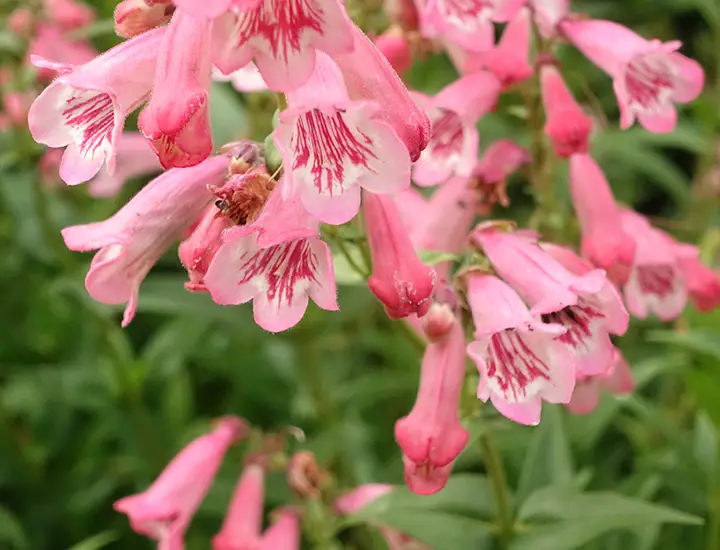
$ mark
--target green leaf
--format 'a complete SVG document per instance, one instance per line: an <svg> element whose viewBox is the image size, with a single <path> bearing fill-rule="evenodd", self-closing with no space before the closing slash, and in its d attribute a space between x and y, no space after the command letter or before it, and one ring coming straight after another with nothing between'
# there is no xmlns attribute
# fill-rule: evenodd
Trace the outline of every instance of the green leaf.
<svg viewBox="0 0 720 550"><path fill-rule="evenodd" d="M667 330L659 330L650 332L647 337L649 341L666 343L675 345L692 352L709 355L716 359L720 360L720 341L718 338L717 331L705 330L695 330L688 332L679 332Z"/></svg>
<svg viewBox="0 0 720 550"><path fill-rule="evenodd" d="M536 428L527 453L521 473L517 491L518 502L522 502L532 493L539 488L548 485L561 485L568 486L572 484L573 476L573 466L569 446L565 434L563 424L562 411L560 405L551 405L545 404L543 408L541 424Z"/></svg>
<svg viewBox="0 0 720 550"><path fill-rule="evenodd" d="M89 538L71 547L69 550L98 550L104 547L118 539L118 535L112 531L104 531Z"/></svg>
<svg viewBox="0 0 720 550"><path fill-rule="evenodd" d="M457 259L458 255L453 253L441 251L429 250L419 250L417 253L420 260L425 264L431 266L448 261L453 261Z"/></svg>
<svg viewBox="0 0 720 550"><path fill-rule="evenodd" d="M12 549L23 550L29 548L28 540L18 519L6 508L0 506L0 542L5 541ZM0 543L0 547L4 546Z"/></svg>

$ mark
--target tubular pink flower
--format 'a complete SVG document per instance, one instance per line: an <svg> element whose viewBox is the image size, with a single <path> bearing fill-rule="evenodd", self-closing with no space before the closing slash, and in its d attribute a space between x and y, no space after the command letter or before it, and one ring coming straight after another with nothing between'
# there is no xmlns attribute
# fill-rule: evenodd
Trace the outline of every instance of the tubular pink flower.
<svg viewBox="0 0 720 550"><path fill-rule="evenodd" d="M401 31L399 32L390 29L375 39L375 45L378 49L386 58L396 72L401 75L407 71L412 65L412 55L407 37Z"/></svg>
<svg viewBox="0 0 720 550"><path fill-rule="evenodd" d="M153 149L144 136L136 132L123 132L116 145L116 167L112 176L105 171L99 172L88 184L88 191L91 196L97 198L115 197L129 179L160 172L162 168Z"/></svg>
<svg viewBox="0 0 720 550"><path fill-rule="evenodd" d="M574 359L570 347L557 340L567 332L563 326L555 323L547 324L535 319L516 292L506 283L491 275L473 273L467 279L468 299L475 327L474 341L467 345L467 352L477 366L480 376L477 394L482 401L490 399L498 411L508 418L522 424L537 425L540 421L542 400L553 403L566 403L570 400L574 385Z"/></svg>
<svg viewBox="0 0 720 550"><path fill-rule="evenodd" d="M350 99L354 101L374 101L379 107L378 118L388 124L394 131L397 136L405 145L413 162L417 160L430 139L431 125L427 115L412 99L405 85L384 56L357 26L352 25L350 31L353 41L352 53L331 54L341 71Z"/></svg>
<svg viewBox="0 0 720 550"><path fill-rule="evenodd" d="M67 68L35 101L30 109L28 120L30 130L35 140L50 147L67 147L60 168L60 176L66 183L73 185L90 180L106 163L108 173L112 175L115 167L116 144L121 134L126 116L142 104L150 93L157 53L165 29L157 29L120 44L86 64L73 68ZM39 60L45 67L53 63Z"/></svg>
<svg viewBox="0 0 720 550"><path fill-rule="evenodd" d="M421 317L426 314L430 305L436 278L435 270L423 264L416 254L409 236L403 224L397 207L391 197L364 193L363 198L363 212L368 242L373 262L373 272L368 281L369 288L384 305L390 318L402 318L414 313Z"/></svg>
<svg viewBox="0 0 720 550"><path fill-rule="evenodd" d="M247 427L241 419L234 417L221 419L214 431L196 439L188 445L174 458L151 486L144 492L120 499L114 503L114 510L128 515L133 530L158 542L158 548L165 550L180 550L184 547L183 540L185 532L202 500L212 484L228 448L245 435Z"/></svg>
<svg viewBox="0 0 720 550"><path fill-rule="evenodd" d="M228 509L223 523L220 532L212 538L212 550L256 550L260 545L263 514L264 488L264 473L262 467L256 464L246 466L238 483Z"/></svg>
<svg viewBox="0 0 720 550"><path fill-rule="evenodd" d="M260 545L258 550L300 550L300 521L298 513L290 508L284 508L279 511L278 518L265 532L261 540Z"/></svg>
<svg viewBox="0 0 720 550"><path fill-rule="evenodd" d="M215 18L226 12L233 10L248 10L255 9L263 0L172 0L173 3L180 9L195 17Z"/></svg>
<svg viewBox="0 0 720 550"><path fill-rule="evenodd" d="M126 38L131 38L157 27L169 21L172 16L174 9L172 5L168 3L150 3L145 0L123 0L116 5L114 12L115 32L118 36Z"/></svg>
<svg viewBox="0 0 720 550"><path fill-rule="evenodd" d="M556 339L572 351L577 369L584 374L597 374L605 372L610 367L612 356L612 345L609 334L623 335L627 329L629 318L620 298L601 270L589 270L576 274L569 271L559 262L530 239L521 236L500 232L491 228L475 231L473 238L483 249L495 269L532 307L532 313L541 316L543 321L564 326L565 332Z"/></svg>
<svg viewBox="0 0 720 550"><path fill-rule="evenodd" d="M495 48L488 53L487 64L488 68L498 79L502 85L503 89L507 89L530 78L533 73L533 69L529 62L531 29L531 15L529 9L521 8L507 25L500 40Z"/></svg>
<svg viewBox="0 0 720 550"><path fill-rule="evenodd" d="M178 10L173 16L162 41L159 52L152 96L147 106L140 114L137 126L151 141L164 168L194 166L207 158L212 153L212 140L209 118L209 90L211 83L211 59L210 42L213 22L208 19L196 19Z"/></svg>
<svg viewBox="0 0 720 550"><path fill-rule="evenodd" d="M304 207L324 223L339 224L347 222L356 215L360 206L361 187L376 193L394 193L410 186L410 157L405 146L392 129L380 116L380 107L375 101L351 101L347 94L341 73L331 58L319 53L313 74L304 86L287 94L289 108L280 113L280 122L272 135L286 167L286 193L299 196Z"/></svg>
<svg viewBox="0 0 720 550"><path fill-rule="evenodd" d="M513 173L521 167L531 162L531 156L528 150L518 145L510 140L502 139L494 142L487 148L478 164L472 173L473 177L479 179L482 184L489 185L504 184L507 178Z"/></svg>
<svg viewBox="0 0 720 550"><path fill-rule="evenodd" d="M411 491L417 494L432 494L444 488L452 469L453 462L467 444L469 435L460 423L458 410L465 370L465 339L461 325L457 320L444 338L428 344L422 361L420 385L416 401L409 415L399 420L395 426L395 437L403 452L406 481Z"/></svg>
<svg viewBox="0 0 720 550"><path fill-rule="evenodd" d="M720 305L720 277L717 272L705 265L699 258L693 257L680 259L680 267L684 274L687 284L689 293L698 310L706 312L711 311Z"/></svg>
<svg viewBox="0 0 720 550"><path fill-rule="evenodd" d="M34 64L38 69L38 79L42 81L50 81L55 77L56 71L49 67L36 64L32 61L34 57L52 59L57 62L70 66L77 66L86 64L92 61L98 54L94 47L86 41L78 40L70 40L59 28L46 24L39 24L36 28L32 39L28 47L28 64ZM100 68L100 64L95 63L95 68Z"/></svg>
<svg viewBox="0 0 720 550"><path fill-rule="evenodd" d="M594 411L599 403L602 389L614 395L625 395L631 393L635 387L635 383L629 365L619 349L614 347L613 361L610 369L607 373L593 376L577 375L575 388L571 401L565 405L568 411L576 415L586 415Z"/></svg>
<svg viewBox="0 0 720 550"><path fill-rule="evenodd" d="M557 28L559 24L570 12L570 0L529 0L528 3L533 12L534 19L538 26L541 34L546 38L551 38L557 34Z"/></svg>
<svg viewBox="0 0 720 550"><path fill-rule="evenodd" d="M582 230L582 252L592 263L604 269L608 269L617 264L628 266L632 265L635 252L635 243L624 229L620 220L620 212L604 174L593 158L586 154L573 154L570 159L570 189L574 207Z"/></svg>
<svg viewBox="0 0 720 550"><path fill-rule="evenodd" d="M478 71L472 74L462 77L442 90L433 98L425 98L420 93L415 96L425 104L432 124L432 134L429 144L413 167L413 179L419 186L428 186L442 183L454 175L469 177L477 161L479 141L479 136L476 126L479 119L495 107L501 90L500 83L492 73L485 71Z"/></svg>
<svg viewBox="0 0 720 550"><path fill-rule="evenodd" d="M333 54L349 53L353 49L352 24L346 13L343 3L338 0L261 0L253 7L238 8L215 19L215 28L213 33L214 51L213 62L225 74L229 74L245 66L253 59L269 88L283 92L293 90L305 83L313 72L317 51Z"/></svg>
<svg viewBox="0 0 720 550"><path fill-rule="evenodd" d="M95 12L91 7L84 3L73 0L44 0L43 5L46 17L53 25L65 31L70 31L84 27L93 22L96 18Z"/></svg>
<svg viewBox="0 0 720 550"><path fill-rule="evenodd" d="M257 324L269 332L278 332L290 328L299 322L305 312L310 298L322 309L337 311L336 291L330 250L318 236L318 223L305 212L298 198L283 199L282 183L270 196L259 218L249 225L234 227L224 233L223 244L215 256L204 278L205 285L216 303L223 305L237 305L253 300L254 317Z"/></svg>
<svg viewBox="0 0 720 550"><path fill-rule="evenodd" d="M544 64L540 70L541 90L543 104L546 114L545 132L550 139L557 155L562 158L566 158L578 153L586 154L589 146L589 138L592 128L592 123L589 117L585 115L568 88L556 67L550 64Z"/></svg>
<svg viewBox="0 0 720 550"><path fill-rule="evenodd" d="M227 157L213 157L194 168L170 170L150 182L119 211L105 221L69 227L61 230L67 248L77 251L99 250L93 259L86 280L86 288L93 299L105 304L121 304L127 302L122 323L124 327L132 320L137 306L139 286L151 268L171 244L181 236L213 198L206 186L218 183L224 178L228 164Z"/></svg>
<svg viewBox="0 0 720 550"><path fill-rule="evenodd" d="M646 130L656 133L670 132L675 128L678 117L674 103L688 103L698 97L704 85L704 71L698 63L677 52L681 45L679 41L662 43L658 40L646 40L629 29L612 21L596 20L579 21L567 19L561 23L561 31L582 53L612 77L621 115L621 128L628 129L636 118Z"/></svg>

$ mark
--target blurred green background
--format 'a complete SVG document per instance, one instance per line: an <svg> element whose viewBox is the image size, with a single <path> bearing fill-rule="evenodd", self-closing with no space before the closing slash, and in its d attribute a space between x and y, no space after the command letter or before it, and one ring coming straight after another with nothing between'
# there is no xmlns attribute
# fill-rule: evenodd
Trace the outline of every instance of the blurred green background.
<svg viewBox="0 0 720 550"><path fill-rule="evenodd" d="M113 500L145 488L174 454L218 416L235 413L269 434L298 426L307 437L292 448L313 450L343 490L367 482L402 483L402 459L393 437L393 423L411 409L417 387L421 350L383 311L364 286L339 272L341 313L323 312L312 306L299 327L273 336L253 325L251 307L221 307L182 288L186 278L173 249L142 284L138 315L127 329L120 329L118 309L95 303L85 293L83 281L91 256L66 251L58 230L66 225L101 219L116 211L144 182L134 180L115 199L92 200L83 187L43 186L37 164L43 151L22 127L0 133L0 535L0 550L76 550L152 548L152 543L130 531L126 517L112 511ZM476 401L469 392L462 405L472 436L446 491L435 497L414 497L401 490L387 502L367 512L365 519L397 526L439 550L493 549L492 498L477 440L491 430L504 460L522 528L510 548L533 550L720 550L720 468L718 458L720 419L720 312L702 315L690 308L673 326L633 320L629 334L617 341L630 362L639 388L630 398L604 397L596 413L573 418L560 407L546 405L539 428L520 427L498 416L488 405L478 416ZM716 0L600 0L573 3L574 10L622 22L648 37L683 40L683 53L699 60L707 70L707 89L699 100L683 109L676 133L652 136L638 127L620 133L610 80L569 47L561 49L564 74L580 100L591 106L602 127L592 146L619 200L631 204L681 239L699 243L705 260L715 265L720 246L718 141L720 126L720 3ZM264 140L274 109L272 96L241 96L226 84L214 85L212 111L216 145L243 136ZM219 526L248 445L231 450L218 479L187 534L187 550L206 549ZM502 136L528 145L527 125L520 95L510 94L480 124L483 147ZM431 94L455 78L454 69L442 54L418 62L406 77L411 86ZM553 218L547 224L556 239L572 243L577 237L567 191L567 175L559 163ZM532 215L533 200L521 174L510 182L511 210L494 214L524 222ZM86 31L101 50L117 41L109 24L113 2L92 2L100 22ZM345 548L384 549L383 542L361 523L337 530ZM385 24L377 2L348 1L351 11L379 32ZM0 65L17 65L23 52L5 29L0 32ZM267 509L291 500L281 472L268 481ZM322 542L308 540L306 548L322 548ZM13 6L0 5L0 15L7 15Z"/></svg>

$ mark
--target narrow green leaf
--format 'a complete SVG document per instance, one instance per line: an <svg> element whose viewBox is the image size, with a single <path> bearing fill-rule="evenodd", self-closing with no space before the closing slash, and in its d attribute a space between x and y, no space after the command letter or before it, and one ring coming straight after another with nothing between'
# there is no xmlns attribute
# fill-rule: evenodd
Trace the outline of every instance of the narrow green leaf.
<svg viewBox="0 0 720 550"><path fill-rule="evenodd" d="M709 355L716 359L720 360L720 340L716 331L708 330L695 330L688 332L677 332L669 330L657 330L649 333L647 337L649 341L666 343L675 345L692 352Z"/></svg>
<svg viewBox="0 0 720 550"><path fill-rule="evenodd" d="M104 531L89 538L71 547L69 550L98 550L117 540L118 536L114 531Z"/></svg>
<svg viewBox="0 0 720 550"><path fill-rule="evenodd" d="M28 541L21 524L14 514L4 507L0 506L0 542L5 541L12 549L23 550L29 548ZM4 546L0 543L0 547Z"/></svg>

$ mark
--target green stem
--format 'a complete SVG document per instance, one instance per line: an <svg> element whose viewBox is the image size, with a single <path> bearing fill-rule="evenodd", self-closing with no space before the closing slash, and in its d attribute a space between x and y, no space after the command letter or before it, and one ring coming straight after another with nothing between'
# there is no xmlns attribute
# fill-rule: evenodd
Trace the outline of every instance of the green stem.
<svg viewBox="0 0 720 550"><path fill-rule="evenodd" d="M502 545L506 548L513 537L514 531L514 520L510 502L507 478L500 454L490 433L487 432L481 436L480 441L482 453L487 474L490 479L494 496L500 538Z"/></svg>
<svg viewBox="0 0 720 550"><path fill-rule="evenodd" d="M369 278L371 274L369 268L366 266L360 266L355 260L352 256L351 251L347 247L342 237L338 237L336 241L338 247L347 260L349 265L353 268L353 270L365 279Z"/></svg>

